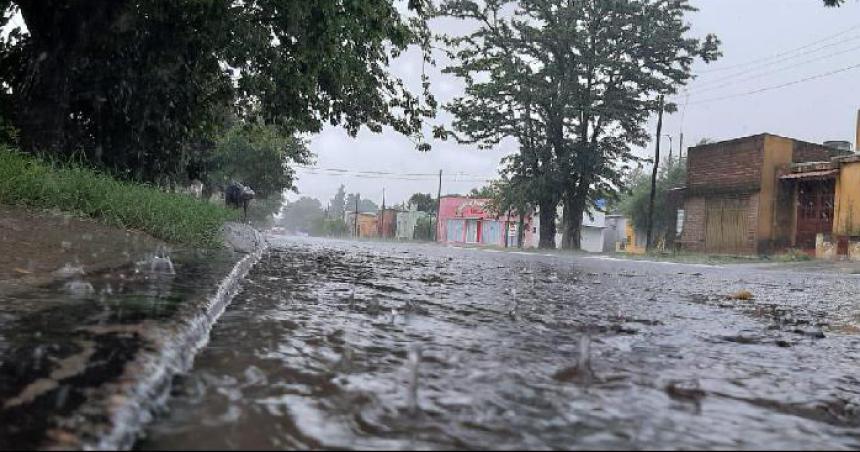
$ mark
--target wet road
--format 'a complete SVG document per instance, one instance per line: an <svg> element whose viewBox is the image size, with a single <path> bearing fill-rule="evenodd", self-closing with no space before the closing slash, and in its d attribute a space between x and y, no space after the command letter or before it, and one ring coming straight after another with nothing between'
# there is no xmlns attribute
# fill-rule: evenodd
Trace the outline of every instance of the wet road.
<svg viewBox="0 0 860 452"><path fill-rule="evenodd" d="M138 449L305 448L394 449L409 448L551 449L748 448L860 448L860 338L854 325L860 320L860 279L855 275L811 274L737 266L725 268L447 248L425 245L287 239L276 242L243 282L243 288L213 330L210 345L198 355L193 371L176 382L173 397L138 445ZM754 300L730 300L725 296L742 288L752 292Z"/></svg>

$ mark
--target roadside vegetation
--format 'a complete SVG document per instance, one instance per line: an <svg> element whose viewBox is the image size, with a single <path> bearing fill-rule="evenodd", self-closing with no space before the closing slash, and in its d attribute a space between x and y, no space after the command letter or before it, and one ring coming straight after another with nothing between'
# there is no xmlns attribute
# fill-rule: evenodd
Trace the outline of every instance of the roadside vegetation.
<svg viewBox="0 0 860 452"><path fill-rule="evenodd" d="M0 145L0 204L16 205L39 209L56 209L92 218L116 227L139 230L165 241L203 247L210 247L219 245L219 230L224 222L236 218L236 213L217 205L196 199L188 195L169 193L152 186L121 181L80 165L56 163L32 157Z"/></svg>

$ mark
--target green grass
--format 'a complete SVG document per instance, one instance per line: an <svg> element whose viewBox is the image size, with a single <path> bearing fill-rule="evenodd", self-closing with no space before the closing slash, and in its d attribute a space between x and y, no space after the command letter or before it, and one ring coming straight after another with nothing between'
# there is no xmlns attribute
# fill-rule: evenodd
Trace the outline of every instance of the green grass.
<svg viewBox="0 0 860 452"><path fill-rule="evenodd" d="M112 226L143 231L157 238L174 243L203 247L213 247L219 244L219 230L225 221L235 219L236 215L225 208L184 195L168 193L151 186L121 181L79 165L50 163L0 146L0 204L24 206L41 209L54 209L93 218Z"/></svg>

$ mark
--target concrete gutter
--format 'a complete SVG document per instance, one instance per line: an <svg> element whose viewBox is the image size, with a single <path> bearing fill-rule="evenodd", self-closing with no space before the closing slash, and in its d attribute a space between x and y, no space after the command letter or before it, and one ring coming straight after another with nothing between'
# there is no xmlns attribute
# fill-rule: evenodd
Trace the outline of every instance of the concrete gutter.
<svg viewBox="0 0 860 452"><path fill-rule="evenodd" d="M265 242L239 260L228 275L222 281L200 310L188 310L182 327L162 343L163 348L159 352L142 354L127 367L127 378L138 378L137 383L105 395L111 403L106 406L109 412L108 428L104 435L95 441L81 443L82 448L104 450L130 449L144 426L151 418L151 413L162 405L169 395L171 383L175 376L189 370L197 353L208 343L211 330L239 290L241 281L252 267L257 263L268 245ZM138 369L145 371L140 375Z"/></svg>
<svg viewBox="0 0 860 452"><path fill-rule="evenodd" d="M189 369L197 352L207 345L211 329L240 288L242 279L265 252L268 245L259 232L245 225L229 224L224 228L224 239L231 249L208 251L190 250L174 252L175 274L150 274L148 265L111 268L102 272L90 271L73 285L63 279L28 291L0 293L0 449L129 449L154 412L164 404L176 375ZM79 294L74 287L85 287Z"/></svg>

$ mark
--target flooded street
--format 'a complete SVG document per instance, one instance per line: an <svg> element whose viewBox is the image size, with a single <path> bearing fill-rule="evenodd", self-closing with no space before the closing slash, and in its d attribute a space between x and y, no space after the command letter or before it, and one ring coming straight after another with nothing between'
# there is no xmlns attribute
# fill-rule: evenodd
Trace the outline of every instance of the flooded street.
<svg viewBox="0 0 860 452"><path fill-rule="evenodd" d="M860 448L860 331L853 326L860 318L860 280L858 276L765 269L749 265L714 267L534 253L513 253L412 244L352 242L278 238L242 284L242 288L213 329L209 345L197 356L193 370L176 381L171 400L137 445L137 449L276 449L280 448L351 449L527 449ZM753 300L732 300L726 296L743 288L752 292Z"/></svg>

